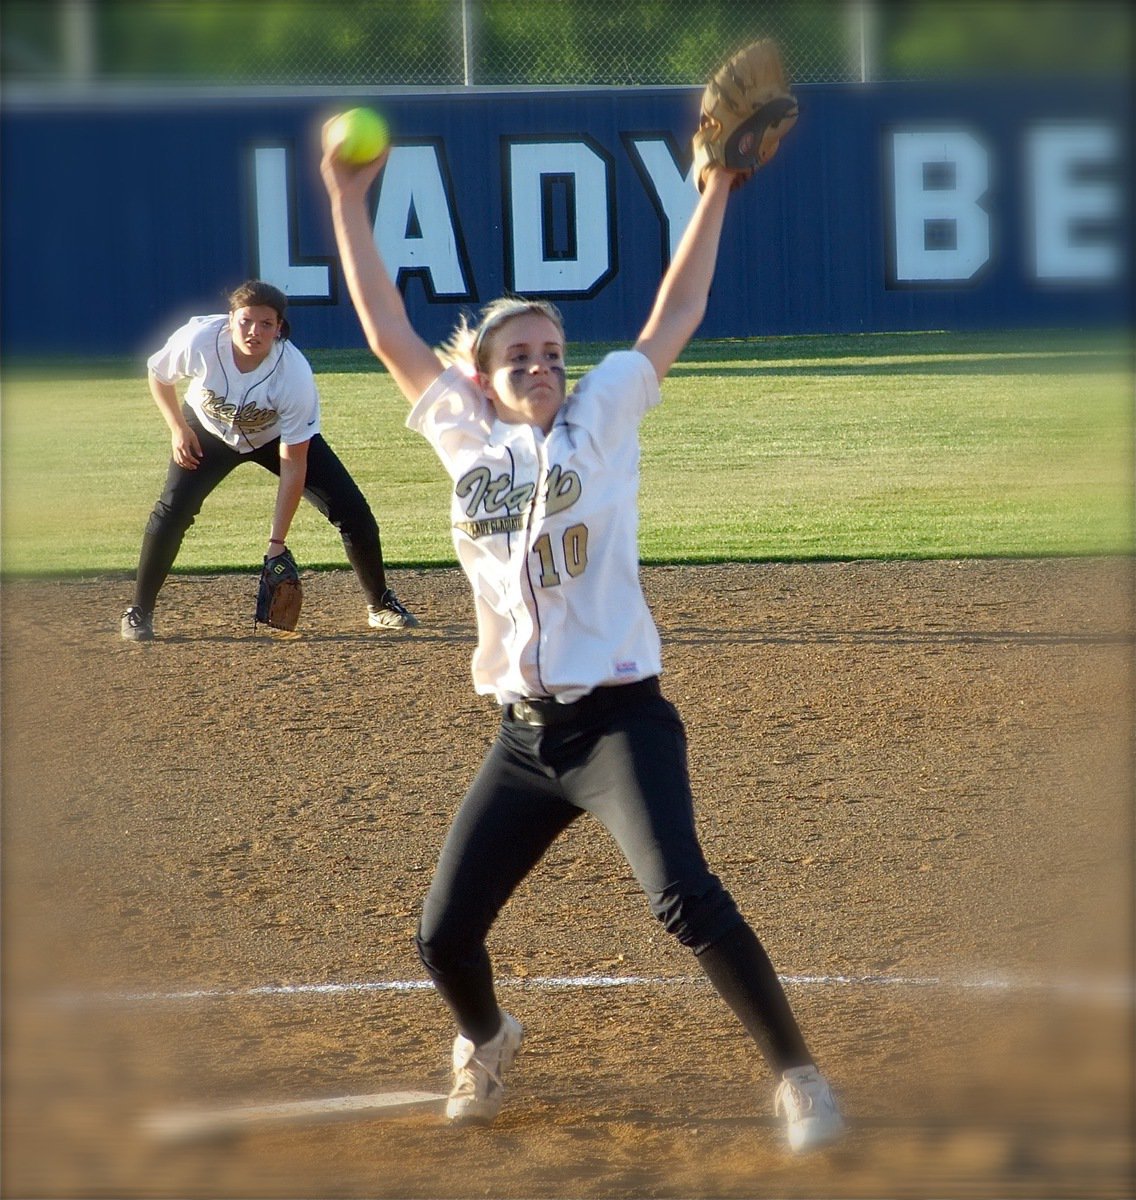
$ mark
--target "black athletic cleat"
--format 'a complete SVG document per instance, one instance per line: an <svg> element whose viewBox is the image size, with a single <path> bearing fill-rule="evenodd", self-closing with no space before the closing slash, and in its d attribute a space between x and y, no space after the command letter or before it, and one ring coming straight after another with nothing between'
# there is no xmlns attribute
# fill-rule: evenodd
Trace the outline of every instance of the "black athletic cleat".
<svg viewBox="0 0 1136 1200"><path fill-rule="evenodd" d="M152 612L145 612L137 606L131 606L124 614L121 620L121 635L123 639L137 642L153 640L154 636Z"/></svg>

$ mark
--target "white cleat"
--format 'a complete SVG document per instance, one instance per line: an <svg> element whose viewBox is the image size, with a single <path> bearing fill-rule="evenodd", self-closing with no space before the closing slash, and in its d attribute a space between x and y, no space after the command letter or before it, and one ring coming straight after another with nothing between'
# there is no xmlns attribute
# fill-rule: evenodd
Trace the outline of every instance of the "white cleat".
<svg viewBox="0 0 1136 1200"><path fill-rule="evenodd" d="M522 1042L523 1033L521 1024L509 1014L502 1012L502 1027L491 1041L478 1046L460 1034L454 1041L452 1061L454 1081L446 1107L446 1117L454 1124L489 1124L495 1119L501 1107L504 1095L503 1076L512 1063Z"/></svg>
<svg viewBox="0 0 1136 1200"><path fill-rule="evenodd" d="M813 1065L786 1070L775 1094L775 1113L782 1113L786 1116L789 1146L794 1151L807 1151L830 1143L841 1137L845 1130L845 1124L827 1081Z"/></svg>
<svg viewBox="0 0 1136 1200"><path fill-rule="evenodd" d="M371 628L382 629L409 629L419 627L419 620L399 601L392 589L387 589L383 595L381 604L376 606L368 606L368 624Z"/></svg>

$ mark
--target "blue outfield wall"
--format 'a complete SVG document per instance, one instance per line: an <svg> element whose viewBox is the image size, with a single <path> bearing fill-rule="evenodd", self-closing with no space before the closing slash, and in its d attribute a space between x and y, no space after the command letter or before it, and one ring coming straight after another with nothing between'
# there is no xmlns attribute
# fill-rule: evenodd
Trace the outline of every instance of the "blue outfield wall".
<svg viewBox="0 0 1136 1200"><path fill-rule="evenodd" d="M331 111L367 102L389 116L396 142L376 195L375 232L423 336L440 342L460 313L507 291L555 297L576 341L633 341L694 203L689 137L698 113L698 89L629 89L291 96L156 96L72 103L60 98L6 95L0 119L3 188L0 341L5 354L145 355L185 315L222 310L224 293L248 276L269 278L291 295L294 336L302 348L345 348L364 344L339 271L318 168L318 125ZM881 331L1131 325L1131 126L1128 83L1097 80L1074 85L814 85L798 87L801 119L777 157L732 199L708 313L699 334L709 337Z"/></svg>

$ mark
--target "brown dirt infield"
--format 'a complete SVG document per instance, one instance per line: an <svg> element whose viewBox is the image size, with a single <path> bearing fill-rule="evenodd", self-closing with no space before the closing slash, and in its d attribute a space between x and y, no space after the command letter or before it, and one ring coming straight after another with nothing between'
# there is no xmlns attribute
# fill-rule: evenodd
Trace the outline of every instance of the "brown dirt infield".
<svg viewBox="0 0 1136 1200"><path fill-rule="evenodd" d="M451 813L496 727L492 707L473 693L467 668L474 635L467 587L456 571L395 572L394 585L424 622L412 635L369 632L349 573L308 575L302 640L283 644L251 631L251 578L176 576L163 592L155 644L123 644L116 625L130 587L122 580L7 583L3 594L4 1196L167 1197L1115 1197L1133 1195L1131 947L1132 564L1122 560L650 567L643 579L665 641L665 689L686 718L704 848L784 973L798 1015L851 1120L838 1148L798 1160L784 1152L764 1068L689 956L656 927L624 864L597 826L578 822L515 897L491 937L503 1001L527 1027L505 1111L492 1130L447 1130L432 1110L268 1127L209 1141L161 1142L141 1124L162 1111L446 1087L449 1025L431 992L373 986L423 980L411 941L418 906ZM638 979L617 987L552 986L554 977Z"/></svg>

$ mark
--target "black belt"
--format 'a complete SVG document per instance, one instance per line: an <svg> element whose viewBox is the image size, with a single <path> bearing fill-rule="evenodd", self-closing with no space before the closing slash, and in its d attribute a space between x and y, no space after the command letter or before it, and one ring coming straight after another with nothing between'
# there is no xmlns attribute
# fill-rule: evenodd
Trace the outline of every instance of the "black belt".
<svg viewBox="0 0 1136 1200"><path fill-rule="evenodd" d="M585 721L618 712L629 704L650 696L661 695L661 690L658 677L654 676L633 683L600 686L574 702L562 703L550 698L530 698L503 705L504 719L532 726L557 726L576 721Z"/></svg>

